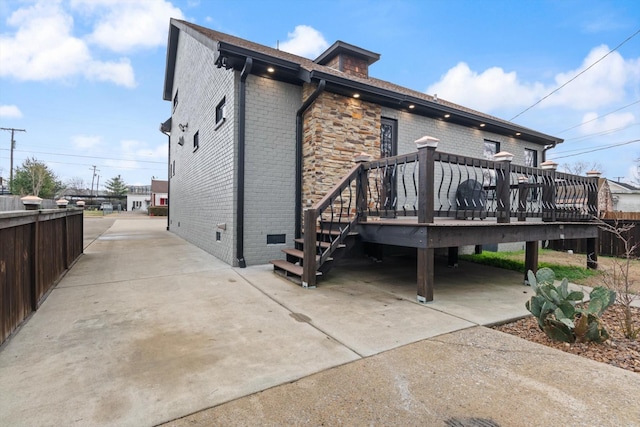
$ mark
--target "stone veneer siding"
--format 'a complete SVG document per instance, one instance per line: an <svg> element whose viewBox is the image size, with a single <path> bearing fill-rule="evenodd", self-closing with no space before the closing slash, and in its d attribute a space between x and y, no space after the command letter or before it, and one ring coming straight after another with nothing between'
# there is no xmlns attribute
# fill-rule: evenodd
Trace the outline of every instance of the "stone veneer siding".
<svg viewBox="0 0 640 427"><path fill-rule="evenodd" d="M380 155L380 128L381 106L327 92L322 92L304 115L303 129L303 208L311 207L325 196L354 165L354 157L363 152L377 159ZM305 85L303 92L303 99L307 98L316 87Z"/></svg>

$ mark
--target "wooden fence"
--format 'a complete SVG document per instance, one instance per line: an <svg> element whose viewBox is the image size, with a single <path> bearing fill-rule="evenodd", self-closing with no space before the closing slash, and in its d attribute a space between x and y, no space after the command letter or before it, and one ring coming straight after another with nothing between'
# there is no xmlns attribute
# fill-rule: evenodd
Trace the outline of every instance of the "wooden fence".
<svg viewBox="0 0 640 427"><path fill-rule="evenodd" d="M33 311L37 310L53 287L65 272L83 252L83 211L78 209L46 209L48 210L0 212L0 344L4 342L10 335Z"/></svg>
<svg viewBox="0 0 640 427"><path fill-rule="evenodd" d="M624 245L614 235L599 228L598 237L598 254L605 256L620 256L624 255ZM576 253L587 253L585 239L574 240L568 239L566 240L557 240L549 242L549 249L558 250L562 251L571 250ZM640 216L636 216L634 212L632 215L617 215L618 226L633 224L634 226L629 232L629 237L632 241L632 245L640 241ZM603 221L610 225L615 226L617 219L604 219ZM640 257L640 247L632 255L635 257ZM635 216L638 219L631 219Z"/></svg>

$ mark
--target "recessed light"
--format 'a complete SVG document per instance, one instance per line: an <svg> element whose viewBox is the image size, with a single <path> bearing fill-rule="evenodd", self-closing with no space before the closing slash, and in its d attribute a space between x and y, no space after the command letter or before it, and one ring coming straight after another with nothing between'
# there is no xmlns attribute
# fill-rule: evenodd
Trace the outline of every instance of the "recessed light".
<svg viewBox="0 0 640 427"><path fill-rule="evenodd" d="M267 70L269 73L272 73L276 70L272 67L268 67Z"/></svg>
<svg viewBox="0 0 640 427"><path fill-rule="evenodd" d="M518 132L514 135L519 136L522 134L519 132Z"/></svg>
<svg viewBox="0 0 640 427"><path fill-rule="evenodd" d="M358 93L356 93L354 94L353 95L354 98L359 98L360 96L360 94Z"/></svg>
<svg viewBox="0 0 640 427"><path fill-rule="evenodd" d="M450 114L446 114L445 113L444 118L449 118L450 116Z"/></svg>
<svg viewBox="0 0 640 427"><path fill-rule="evenodd" d="M410 106L409 104L409 109L414 109L415 107L415 105L411 104Z"/></svg>
<svg viewBox="0 0 640 427"><path fill-rule="evenodd" d="M480 127L485 127L485 125L486 124L482 123L481 122Z"/></svg>

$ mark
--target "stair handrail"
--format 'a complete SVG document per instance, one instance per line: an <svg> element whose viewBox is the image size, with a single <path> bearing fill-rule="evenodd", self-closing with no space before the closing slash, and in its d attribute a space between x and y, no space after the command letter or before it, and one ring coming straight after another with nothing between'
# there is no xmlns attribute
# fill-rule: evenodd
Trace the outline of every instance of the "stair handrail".
<svg viewBox="0 0 640 427"><path fill-rule="evenodd" d="M306 209L303 214L304 223L303 227L304 239L304 246L303 250L304 254L302 283L304 287L310 287L315 286L317 268L328 259L333 252L344 240L357 220L357 213L344 224L339 217L339 233L334 240L332 239L328 248L322 248L320 243L317 239L318 218L320 218L320 229L323 229L322 213L331 206L336 199L340 198L344 190L351 186L355 182L358 186L363 168L362 162L358 162L351 169L324 197L310 208ZM350 196L347 215L351 217L351 202L356 199L355 195ZM334 213L332 208L328 232L331 233L333 225L333 219ZM320 255L318 260L315 258Z"/></svg>

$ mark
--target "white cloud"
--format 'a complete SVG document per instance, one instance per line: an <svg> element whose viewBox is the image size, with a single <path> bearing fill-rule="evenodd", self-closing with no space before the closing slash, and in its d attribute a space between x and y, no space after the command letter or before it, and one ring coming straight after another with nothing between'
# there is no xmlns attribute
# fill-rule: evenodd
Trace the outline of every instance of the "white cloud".
<svg viewBox="0 0 640 427"><path fill-rule="evenodd" d="M101 145L102 137L98 136L84 135L76 135L72 137L72 143L75 148L82 149L93 149Z"/></svg>
<svg viewBox="0 0 640 427"><path fill-rule="evenodd" d="M462 62L451 69L436 83L427 88L427 93L436 94L441 98L483 111L489 111L506 107L518 107L530 104L536 101L544 91L543 85L539 83L528 85L518 81L516 72L505 72L502 68L494 67L488 69L481 73L473 72L466 63Z"/></svg>
<svg viewBox="0 0 640 427"><path fill-rule="evenodd" d="M21 118L24 116L18 107L14 105L0 105L0 118L12 118L16 119Z"/></svg>
<svg viewBox="0 0 640 427"><path fill-rule="evenodd" d="M438 94L441 98L480 110L488 112L503 108L522 108L530 106L575 76L580 72L606 54L610 49L603 45L591 50L579 68L555 75L554 84L545 84L541 82L524 82L518 79L516 71L507 72L498 67L493 67L481 72L472 71L463 61L452 68L437 82L427 88L427 93ZM624 101L628 88L635 88L640 80L640 58L625 59L616 51L608 56L562 89L540 103L538 108L543 108L557 106L577 110L591 110Z"/></svg>
<svg viewBox="0 0 640 427"><path fill-rule="evenodd" d="M599 116L594 111L584 114L582 122L583 124L580 128L580 132L587 135L592 134L603 133L608 131L619 130L635 123L635 118L634 114L628 112L626 113L616 113L608 115L602 118L596 118Z"/></svg>
<svg viewBox="0 0 640 427"><path fill-rule="evenodd" d="M309 58L314 59L322 53L329 45L320 32L310 26L302 25L297 25L292 33L287 33L288 40L285 41L279 44L279 49L290 53Z"/></svg>
<svg viewBox="0 0 640 427"><path fill-rule="evenodd" d="M64 9L59 1L40 1L30 6L19 9L12 14L7 21L8 26L18 28L14 35L0 34L0 61L3 65L0 69L0 76L26 81L36 81L65 79L77 76L83 76L90 80L110 81L118 85L129 87L135 86L134 72L129 62L122 59L118 62L102 61L95 59L84 41L72 35L75 19Z"/></svg>
<svg viewBox="0 0 640 427"><path fill-rule="evenodd" d="M185 19L181 9L175 7L169 2L162 0L133 1L129 0L73 0L71 4L73 8L90 16L99 16L99 21L95 22L93 32L86 37L88 41L106 49L121 53L128 52L140 48L152 48L164 45L166 41L169 22L170 18Z"/></svg>

